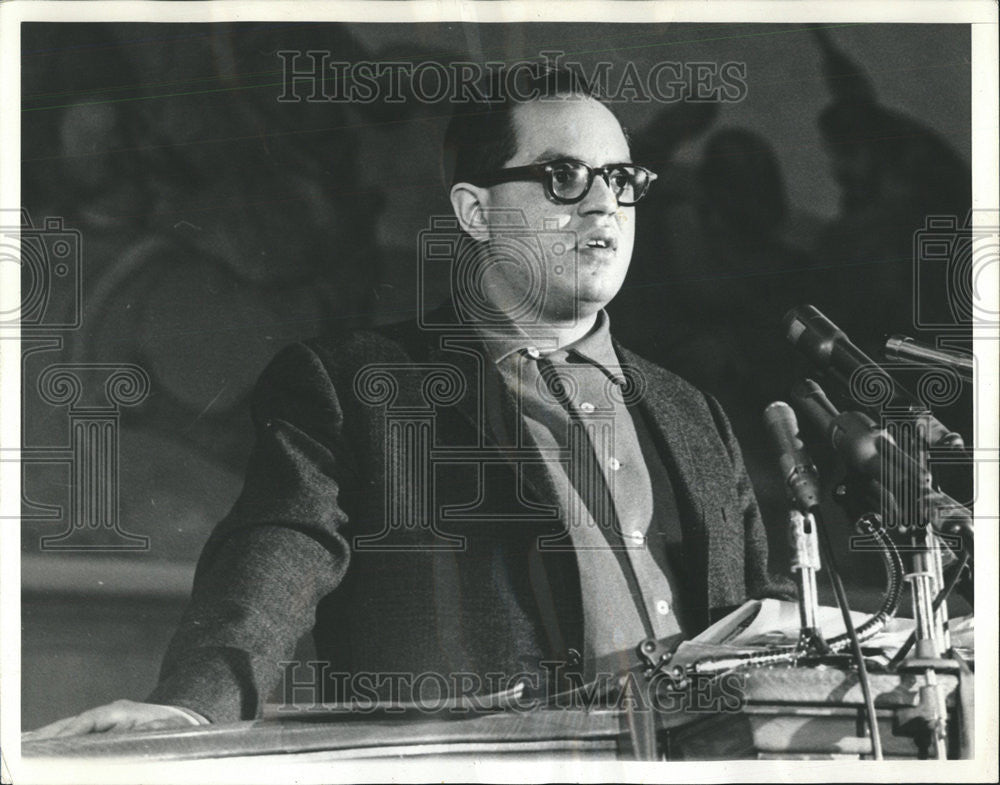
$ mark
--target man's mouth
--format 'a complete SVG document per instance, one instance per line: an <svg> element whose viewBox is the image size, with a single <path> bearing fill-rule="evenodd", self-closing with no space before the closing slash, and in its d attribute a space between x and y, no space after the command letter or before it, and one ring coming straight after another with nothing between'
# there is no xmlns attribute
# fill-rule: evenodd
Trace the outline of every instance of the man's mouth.
<svg viewBox="0 0 1000 785"><path fill-rule="evenodd" d="M615 251L617 248L617 240L612 234L593 234L584 239L580 246L581 249L608 250Z"/></svg>

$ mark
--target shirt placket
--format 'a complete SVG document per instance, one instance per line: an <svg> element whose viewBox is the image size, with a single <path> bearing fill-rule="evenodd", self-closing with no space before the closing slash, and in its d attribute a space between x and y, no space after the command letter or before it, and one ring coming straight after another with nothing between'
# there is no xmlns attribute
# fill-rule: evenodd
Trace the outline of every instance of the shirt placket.
<svg viewBox="0 0 1000 785"><path fill-rule="evenodd" d="M641 597L656 636L661 638L676 634L681 631L673 610L673 595L669 582L650 552L648 540L652 517L652 492L630 414L624 403L618 380L610 378L600 369L589 363L569 365L563 362L556 365L560 373L572 372L577 382L570 386L576 393L566 402L574 417L583 423L600 422L603 427L588 427L591 446L605 479L621 530L613 534L621 543L642 590Z"/></svg>

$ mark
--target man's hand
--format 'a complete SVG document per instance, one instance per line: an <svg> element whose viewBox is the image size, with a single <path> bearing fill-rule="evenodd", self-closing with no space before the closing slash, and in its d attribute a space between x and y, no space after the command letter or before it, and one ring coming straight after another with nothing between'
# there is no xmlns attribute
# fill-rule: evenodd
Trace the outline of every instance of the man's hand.
<svg viewBox="0 0 1000 785"><path fill-rule="evenodd" d="M63 719L22 735L22 741L29 741L94 733L147 731L186 727L207 724L207 720L191 710L179 707L136 702L128 700L118 700L112 703L85 711L77 715Z"/></svg>

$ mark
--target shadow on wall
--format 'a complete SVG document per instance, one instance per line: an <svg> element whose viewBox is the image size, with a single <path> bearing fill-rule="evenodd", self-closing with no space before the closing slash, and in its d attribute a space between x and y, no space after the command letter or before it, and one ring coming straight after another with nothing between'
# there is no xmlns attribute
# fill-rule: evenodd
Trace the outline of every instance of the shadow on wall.
<svg viewBox="0 0 1000 785"><path fill-rule="evenodd" d="M60 216L81 238L82 325L53 345L37 343L25 361L26 444L44 446L66 442L66 412L35 395L39 373L54 363L134 363L150 374L150 395L138 405L121 410L122 456L121 515L131 529L153 535L157 557L194 561L208 531L235 496L249 443L249 397L255 378L278 349L295 339L367 323L381 263L374 235L382 199L358 167L359 125L380 117L378 105L357 108L341 104L279 104L275 99L275 48L309 48L316 35L297 26L223 24L187 33L187 28L135 26L64 25L31 30L25 39L23 141L25 203L37 217ZM69 480L53 466L25 477L29 499L49 499ZM322 40L348 58L369 56L343 26L327 26ZM73 307L73 291L54 289L49 307L53 314ZM25 548L36 547L40 533L52 533L51 521L25 530ZM101 532L79 532L78 545L101 545Z"/></svg>
<svg viewBox="0 0 1000 785"><path fill-rule="evenodd" d="M785 177L772 142L753 131L737 127L714 129L716 114L711 108L685 104L664 109L635 142L642 159L660 161L662 187L639 206L637 247L626 288L610 308L617 333L624 343L718 397L734 424L769 528L777 569L784 569L788 553L784 538L785 494L762 423L762 411L770 401L786 399L795 380L817 373L792 351L782 335L781 318L791 307L809 302L820 308L870 356L878 358L881 345L892 332L904 332L932 344L938 333L921 329L914 298L914 274L932 298L921 304L923 318L948 323L951 293L939 283L940 271L917 263L913 245L928 216L957 216L960 225L971 208L971 171L948 141L923 124L880 103L864 69L838 49L823 28L812 28L831 100L816 120L829 168L841 193L839 213L824 225L811 220L788 205ZM852 578L881 581L880 563L848 552L850 525L831 504L836 546ZM972 439L972 391L966 388L954 403L938 412L940 419ZM844 479L833 454L816 440L810 444L828 487ZM679 145L702 138L701 158L693 167L676 161ZM971 327L958 325L948 338L971 349ZM835 399L841 407L859 408L843 395Z"/></svg>

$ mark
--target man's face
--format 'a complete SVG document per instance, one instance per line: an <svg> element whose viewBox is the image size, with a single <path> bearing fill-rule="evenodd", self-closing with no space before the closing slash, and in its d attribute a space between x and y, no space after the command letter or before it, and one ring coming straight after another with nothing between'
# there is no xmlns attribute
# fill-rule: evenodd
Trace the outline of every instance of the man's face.
<svg viewBox="0 0 1000 785"><path fill-rule="evenodd" d="M502 255L504 226L509 234L510 214L497 211L517 210L531 230L539 231L544 287L538 292L544 299L540 310L541 322L554 323L590 316L606 305L618 292L624 280L633 251L635 224L633 207L620 207L604 179L597 175L583 200L574 204L559 204L550 199L542 182L532 181L513 182L490 186L484 207L492 243ZM517 152L504 166L509 168L571 158L595 167L631 161L628 145L620 124L607 108L591 98L569 96L551 100L530 102L516 107L512 116L517 139ZM521 301L528 282L524 264L491 264L482 282L501 299ZM553 233L568 236L575 247L560 254L559 242L552 242Z"/></svg>

